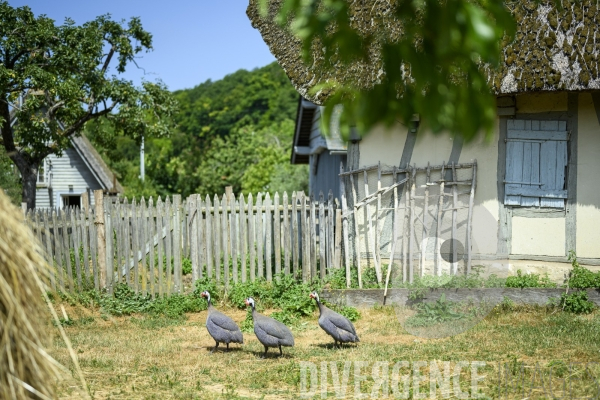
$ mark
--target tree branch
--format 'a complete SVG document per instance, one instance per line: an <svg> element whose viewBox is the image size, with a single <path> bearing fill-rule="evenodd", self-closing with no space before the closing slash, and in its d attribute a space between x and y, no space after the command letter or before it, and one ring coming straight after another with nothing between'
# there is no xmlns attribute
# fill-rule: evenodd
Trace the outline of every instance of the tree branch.
<svg viewBox="0 0 600 400"><path fill-rule="evenodd" d="M99 112L93 113L91 107L85 115L72 125L63 131L60 135L62 137L69 137L77 131L88 121L92 119L100 117L109 113L115 108L118 103L116 100L111 105L111 106Z"/></svg>
<svg viewBox="0 0 600 400"><path fill-rule="evenodd" d="M113 45L107 56L107 57L101 69L102 73L105 73L113 56L115 52L115 46Z"/></svg>

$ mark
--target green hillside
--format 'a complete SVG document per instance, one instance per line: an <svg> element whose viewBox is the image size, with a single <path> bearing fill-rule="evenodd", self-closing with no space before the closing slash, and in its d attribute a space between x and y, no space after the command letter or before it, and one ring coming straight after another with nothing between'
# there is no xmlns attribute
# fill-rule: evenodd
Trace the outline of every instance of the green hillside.
<svg viewBox="0 0 600 400"><path fill-rule="evenodd" d="M179 104L179 112L176 117L177 129L167 138L146 140L146 180L143 185L139 180L139 144L131 139L114 135L101 128L95 131L91 125L87 129L87 134L117 174L128 195L162 195L176 193L186 196L193 193L208 194L223 194L226 186L233 186L234 192L255 193L259 191L307 190L308 172L305 166L289 165L298 95L277 62L252 71L240 70L217 81L207 81L193 88L174 92Z"/></svg>

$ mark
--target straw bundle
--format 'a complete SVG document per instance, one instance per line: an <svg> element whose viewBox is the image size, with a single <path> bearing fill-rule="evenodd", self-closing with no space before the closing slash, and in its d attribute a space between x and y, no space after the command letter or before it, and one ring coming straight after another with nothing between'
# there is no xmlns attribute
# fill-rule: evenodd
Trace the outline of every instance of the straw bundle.
<svg viewBox="0 0 600 400"><path fill-rule="evenodd" d="M37 398L42 399L52 399L61 368L58 363L45 352L44 347L50 337L46 331L50 315L44 301L43 282L48 275L49 268L38 251L38 247L23 220L21 212L11 204L7 196L0 189L0 398L7 399Z"/></svg>

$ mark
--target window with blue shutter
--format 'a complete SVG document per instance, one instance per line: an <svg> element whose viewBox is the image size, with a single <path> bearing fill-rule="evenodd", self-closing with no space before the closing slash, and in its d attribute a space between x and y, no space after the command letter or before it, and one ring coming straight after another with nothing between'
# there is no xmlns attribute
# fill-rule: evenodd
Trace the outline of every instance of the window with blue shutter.
<svg viewBox="0 0 600 400"><path fill-rule="evenodd" d="M564 208L567 196L566 183L567 151L568 134L565 121L507 120L506 152L505 195L504 204L514 206L547 207Z"/></svg>

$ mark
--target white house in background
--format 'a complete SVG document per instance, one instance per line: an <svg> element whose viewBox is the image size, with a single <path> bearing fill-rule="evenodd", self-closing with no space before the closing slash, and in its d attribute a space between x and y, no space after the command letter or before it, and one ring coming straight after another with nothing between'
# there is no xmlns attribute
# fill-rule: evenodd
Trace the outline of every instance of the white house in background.
<svg viewBox="0 0 600 400"><path fill-rule="evenodd" d="M347 145L341 138L338 124L336 120L336 114L332 118L332 128L328 137L323 133L323 129L321 116L323 107L316 105L300 96L298 106L294 139L292 149L291 164L309 164L309 194L317 198L322 191L326 198L331 189L335 198L340 199L340 182L338 176L341 162L346 163Z"/></svg>
<svg viewBox="0 0 600 400"><path fill-rule="evenodd" d="M71 146L63 152L62 157L52 154L45 158L39 169L38 179L36 187L36 208L62 208L68 206L82 206L82 195L87 192L91 207L94 203L93 191L102 189L105 193L114 195L123 193L123 188L117 180L114 174L106 164L88 139L83 136L71 137Z"/></svg>

